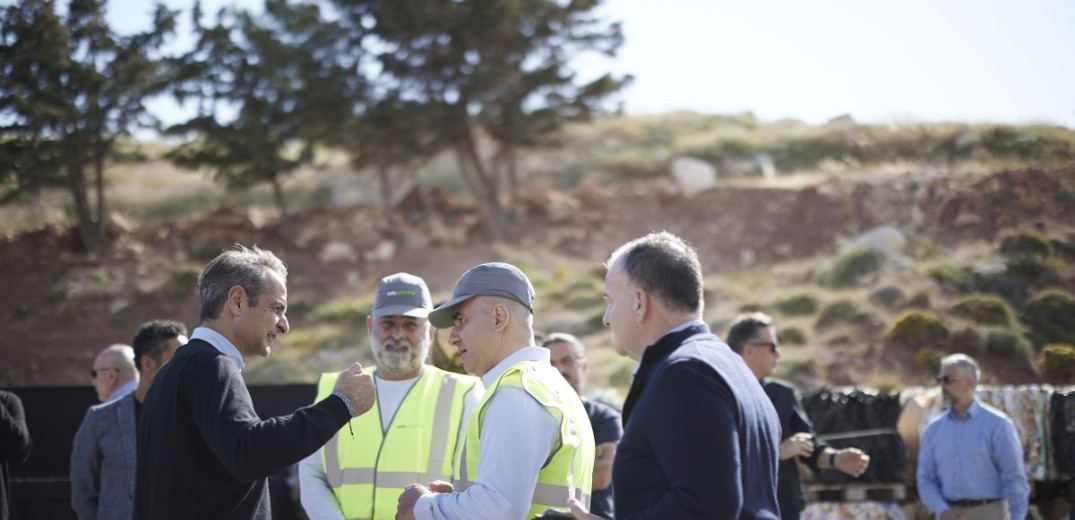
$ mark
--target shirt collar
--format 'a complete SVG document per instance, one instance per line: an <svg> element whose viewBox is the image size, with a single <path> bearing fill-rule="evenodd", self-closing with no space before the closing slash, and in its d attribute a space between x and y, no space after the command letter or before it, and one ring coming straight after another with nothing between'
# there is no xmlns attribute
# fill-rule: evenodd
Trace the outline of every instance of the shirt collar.
<svg viewBox="0 0 1075 520"><path fill-rule="evenodd" d="M114 390L108 397L105 402L109 402L117 400L133 392L137 387L139 381L138 379L134 379L127 382Z"/></svg>
<svg viewBox="0 0 1075 520"><path fill-rule="evenodd" d="M484 375L482 377L483 384L486 388L490 388L493 383L509 368L515 364L524 361L543 361L548 363L550 359L550 351L545 348L534 346L527 346L513 353L497 364Z"/></svg>
<svg viewBox="0 0 1075 520"><path fill-rule="evenodd" d="M196 327L190 337L191 340L198 339L205 341L211 345L227 357L233 360L240 371L244 368L245 363L240 353L232 343L222 335L216 331L207 327Z"/></svg>
<svg viewBox="0 0 1075 520"><path fill-rule="evenodd" d="M977 398L975 398L964 413L964 417L963 420L968 420L976 416L981 409L981 405L979 403ZM959 419L956 415L953 408L949 407L948 414L955 419Z"/></svg>

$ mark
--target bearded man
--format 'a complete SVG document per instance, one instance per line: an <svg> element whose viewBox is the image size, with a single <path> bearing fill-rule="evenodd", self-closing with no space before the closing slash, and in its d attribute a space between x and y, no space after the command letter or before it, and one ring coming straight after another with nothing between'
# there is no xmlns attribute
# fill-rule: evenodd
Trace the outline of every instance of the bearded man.
<svg viewBox="0 0 1075 520"><path fill-rule="evenodd" d="M456 451L460 446L469 414L484 392L479 378L447 372L422 363L428 355L435 330L426 318L434 306L424 279L407 273L398 273L382 279L378 285L373 311L366 321L371 349L378 366L372 371L377 391L376 399L371 412L355 418L320 450L303 461L299 468L302 504L310 518L339 520L356 518L391 519L395 517L398 497L407 485L416 482L451 481L455 469ZM318 399L332 390L336 374L326 373L320 379Z"/></svg>

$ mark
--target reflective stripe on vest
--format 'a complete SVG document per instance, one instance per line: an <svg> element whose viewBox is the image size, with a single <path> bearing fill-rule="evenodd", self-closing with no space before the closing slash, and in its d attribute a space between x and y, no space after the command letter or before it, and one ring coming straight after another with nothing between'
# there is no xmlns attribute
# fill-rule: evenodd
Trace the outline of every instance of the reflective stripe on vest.
<svg viewBox="0 0 1075 520"><path fill-rule="evenodd" d="M324 455L326 479L331 487L336 488L348 484L373 484L379 487L405 487L415 482L424 484L441 478L440 469L444 462L443 455L446 448L450 425L451 400L454 395L458 379L446 375L442 380L442 384L438 395L433 425L431 445L425 473L405 472L378 472L373 468L347 468L341 470L339 462L338 433L331 438L324 448Z"/></svg>

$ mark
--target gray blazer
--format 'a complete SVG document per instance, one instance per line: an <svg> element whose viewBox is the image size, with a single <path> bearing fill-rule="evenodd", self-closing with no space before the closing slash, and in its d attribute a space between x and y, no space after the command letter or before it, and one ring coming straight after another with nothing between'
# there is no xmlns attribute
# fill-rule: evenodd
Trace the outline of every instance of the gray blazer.
<svg viewBox="0 0 1075 520"><path fill-rule="evenodd" d="M132 393L118 400L89 408L75 437L71 457L72 506L80 520L94 519L105 520L115 519L130 520L133 513L133 496L136 467L136 427L134 394Z"/></svg>

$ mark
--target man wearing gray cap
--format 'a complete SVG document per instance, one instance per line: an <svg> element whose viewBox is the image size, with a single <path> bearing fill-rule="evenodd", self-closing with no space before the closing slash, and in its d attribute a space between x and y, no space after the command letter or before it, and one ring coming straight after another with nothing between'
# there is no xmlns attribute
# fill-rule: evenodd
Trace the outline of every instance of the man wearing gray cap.
<svg viewBox="0 0 1075 520"><path fill-rule="evenodd" d="M415 481L450 480L468 416L483 392L479 378L451 373L424 364L434 332L427 318L432 308L430 293L422 278L406 273L399 273L383 278L378 286L373 310L366 322L372 352L378 366L372 372L378 393L371 412L354 418L348 428L343 428L322 448L301 463L299 469L302 504L310 518L337 520L360 518L382 520L395 518L397 499L405 486ZM337 373L322 374L317 400L332 392Z"/></svg>
<svg viewBox="0 0 1075 520"><path fill-rule="evenodd" d="M503 263L481 264L464 273L454 287L452 297L428 315L431 323L438 328L453 328L448 341L460 351L466 372L481 376L487 390L468 422L466 437L454 479L455 492L435 494L420 484L410 485L399 498L398 519L530 519L551 509L566 513L565 503L570 496L588 504L595 451L591 427L581 400L550 362L549 350L535 346L533 328L534 291L527 277L516 267Z"/></svg>

